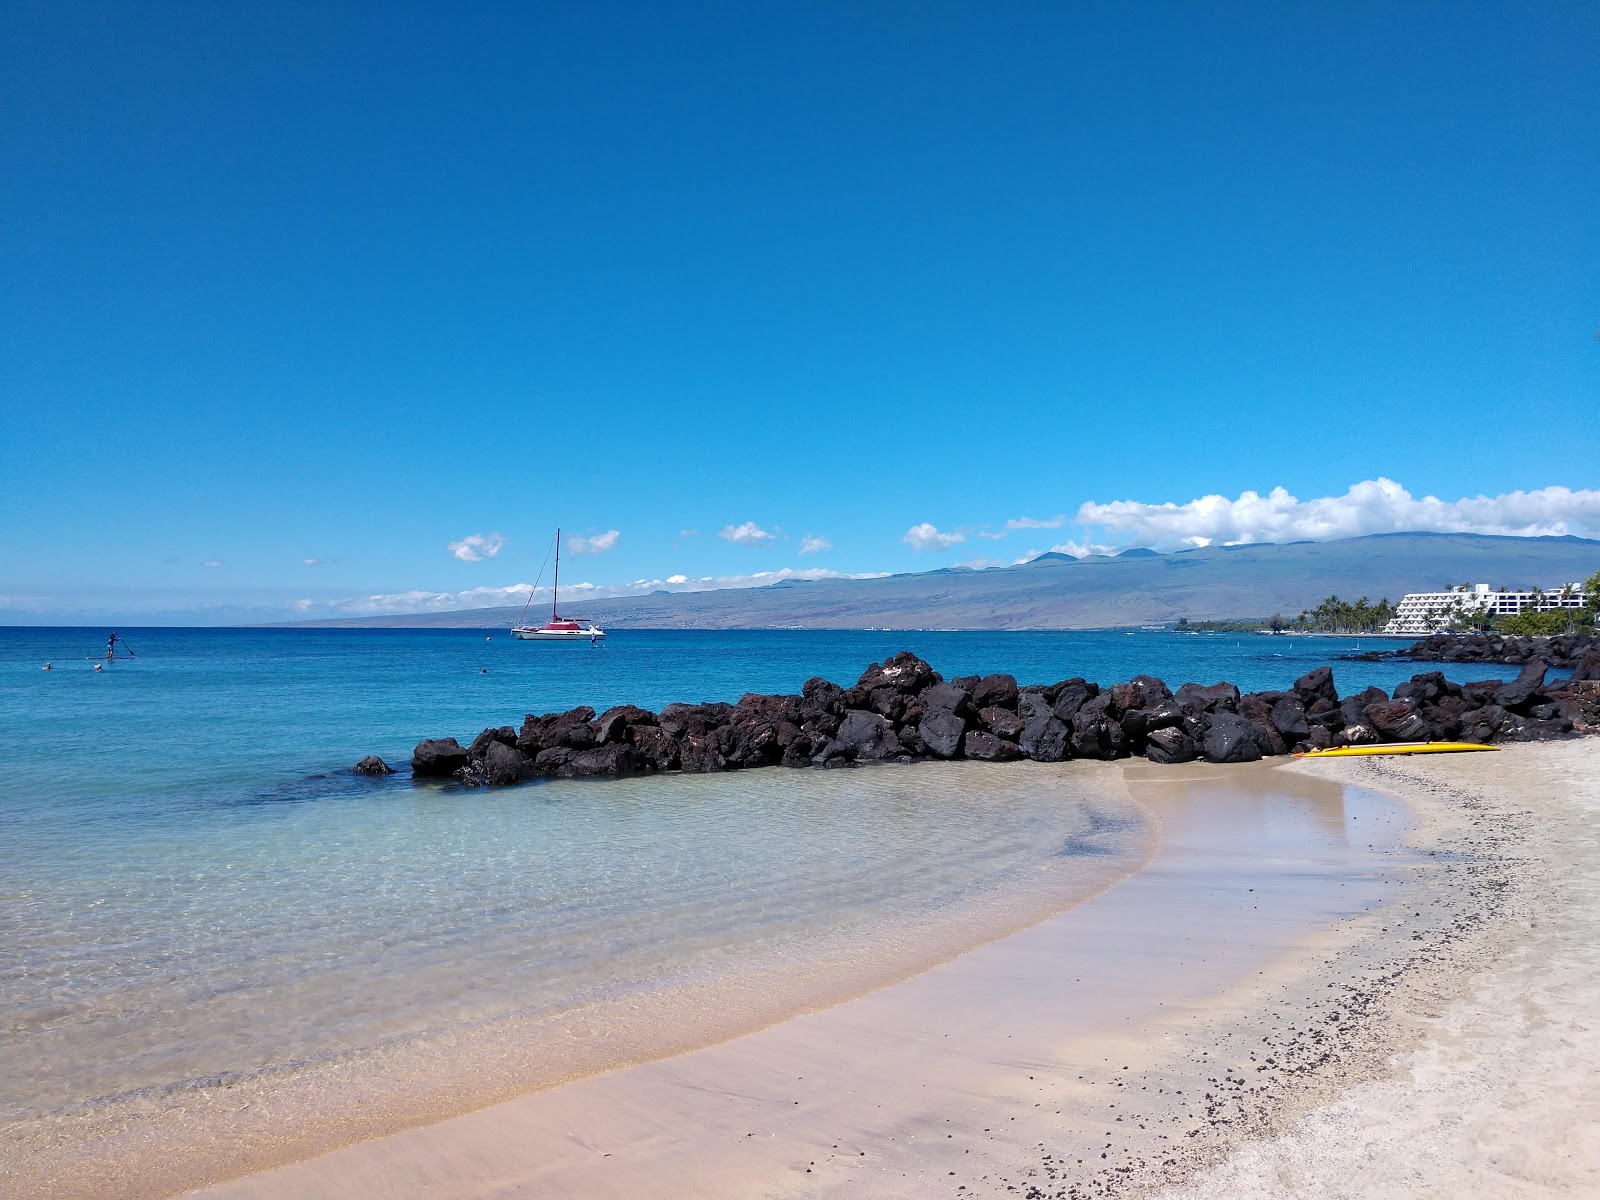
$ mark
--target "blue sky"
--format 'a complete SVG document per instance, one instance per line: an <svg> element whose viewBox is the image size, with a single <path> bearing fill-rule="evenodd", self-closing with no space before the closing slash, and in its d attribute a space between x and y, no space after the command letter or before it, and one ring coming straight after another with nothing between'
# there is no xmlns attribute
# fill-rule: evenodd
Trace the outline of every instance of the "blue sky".
<svg viewBox="0 0 1600 1200"><path fill-rule="evenodd" d="M556 524L588 540L567 577L602 591L803 571L869 573L1012 560L1046 548L1321 536L1407 526L1600 533L1600 8L1590 4L1486 5L99 5L13 3L0 10L0 429L0 621L231 620L495 603L533 580Z"/></svg>

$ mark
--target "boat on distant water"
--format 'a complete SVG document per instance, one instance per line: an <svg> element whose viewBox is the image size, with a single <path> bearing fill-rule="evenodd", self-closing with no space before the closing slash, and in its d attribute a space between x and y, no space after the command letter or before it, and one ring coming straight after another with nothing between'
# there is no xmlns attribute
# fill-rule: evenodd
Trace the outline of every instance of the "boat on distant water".
<svg viewBox="0 0 1600 1200"><path fill-rule="evenodd" d="M588 642L594 645L605 639L607 633L592 622L584 622L559 616L559 572L561 531L558 527L554 541L555 571L553 582L551 619L542 626L535 626L525 622L527 611L538 589L538 579L516 624L510 632L518 640L567 642Z"/></svg>

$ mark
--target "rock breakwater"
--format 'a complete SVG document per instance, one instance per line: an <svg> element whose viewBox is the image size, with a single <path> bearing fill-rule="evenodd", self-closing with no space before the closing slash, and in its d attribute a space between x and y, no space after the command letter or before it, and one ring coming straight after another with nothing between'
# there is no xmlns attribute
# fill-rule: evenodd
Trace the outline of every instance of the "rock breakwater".
<svg viewBox="0 0 1600 1200"><path fill-rule="evenodd" d="M1513 682L1450 683L1439 671L1418 674L1389 694L1375 687L1341 698L1329 666L1315 668L1284 691L1241 692L1232 683L1184 683L1175 690L1149 674L1107 687L1079 678L1026 687L1005 673L946 679L914 654L903 652L869 667L851 687L812 677L796 695L745 694L737 703L669 704L658 713L631 705L526 716L521 726L487 727L464 747L453 737L425 739L416 746L410 767L417 778L452 778L467 786L501 786L538 778L603 777L674 771L701 773L777 766L835 768L861 764L942 759L1063 761L1072 758L1113 759L1139 755L1157 763L1241 763L1296 751L1350 745L1429 740L1488 742L1558 738L1600 730L1600 656L1583 661L1570 680L1551 685L1544 660L1530 662Z"/></svg>
<svg viewBox="0 0 1600 1200"><path fill-rule="evenodd" d="M1524 664L1540 659L1552 669L1584 668L1592 679L1600 666L1600 636L1590 633L1576 633L1545 637L1482 633L1443 633L1429 636L1404 649L1393 651L1374 651L1347 656L1347 661L1401 661L1503 664Z"/></svg>

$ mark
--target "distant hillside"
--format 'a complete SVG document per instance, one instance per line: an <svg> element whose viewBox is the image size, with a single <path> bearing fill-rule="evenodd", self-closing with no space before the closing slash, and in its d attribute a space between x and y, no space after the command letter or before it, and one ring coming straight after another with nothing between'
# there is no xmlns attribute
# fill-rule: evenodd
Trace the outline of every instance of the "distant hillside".
<svg viewBox="0 0 1600 1200"><path fill-rule="evenodd" d="M1398 599L1408 591L1434 590L1467 581L1507 587L1554 586L1585 578L1600 569L1600 541L1569 537L1522 538L1461 534L1398 533L1329 541L1200 548L1169 554L1141 551L1079 560L1050 553L1023 565L979 571L954 568L868 580L790 581L766 587L563 603L563 611L616 628L900 628L1081 629L1282 614L1293 616L1330 596ZM401 617L376 617L296 623L372 627L506 628L516 621L521 605Z"/></svg>

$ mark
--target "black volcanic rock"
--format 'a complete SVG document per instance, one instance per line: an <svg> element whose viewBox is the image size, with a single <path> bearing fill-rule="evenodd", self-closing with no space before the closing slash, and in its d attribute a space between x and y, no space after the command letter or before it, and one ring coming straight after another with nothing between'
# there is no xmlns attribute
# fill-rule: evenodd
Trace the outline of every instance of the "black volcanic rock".
<svg viewBox="0 0 1600 1200"><path fill-rule="evenodd" d="M658 724L670 736L677 738L687 735L703 738L707 733L727 723L733 710L732 706L718 702L696 704L672 703L663 708L658 717Z"/></svg>
<svg viewBox="0 0 1600 1200"><path fill-rule="evenodd" d="M1301 699L1294 695L1281 697L1270 709L1270 719L1274 729L1291 745L1309 736L1309 725L1305 708Z"/></svg>
<svg viewBox="0 0 1600 1200"><path fill-rule="evenodd" d="M970 690L971 700L974 707L980 710L995 706L1012 709L1016 707L1019 697L1019 689L1015 678L1008 674L998 673L982 676Z"/></svg>
<svg viewBox="0 0 1600 1200"><path fill-rule="evenodd" d="M1053 708L1044 688L1020 688L1017 709L1018 715L1026 722L1031 722L1037 718L1053 714Z"/></svg>
<svg viewBox="0 0 1600 1200"><path fill-rule="evenodd" d="M437 739L423 739L414 749L411 765L414 777L447 778L468 763L468 755L454 737Z"/></svg>
<svg viewBox="0 0 1600 1200"><path fill-rule="evenodd" d="M1073 752L1079 757L1110 760L1121 756L1127 752L1127 740L1120 724L1112 714L1113 703L1110 694L1102 693L1083 705L1074 716L1071 723Z"/></svg>
<svg viewBox="0 0 1600 1200"><path fill-rule="evenodd" d="M926 662L910 652L900 652L880 664L871 664L851 691L859 691L865 695L878 688L887 687L908 696L915 695L941 681L942 677Z"/></svg>
<svg viewBox="0 0 1600 1200"><path fill-rule="evenodd" d="M1229 711L1219 711L1214 713L1203 743L1205 759L1214 763L1240 763L1256 761L1263 757L1255 727L1243 717Z"/></svg>
<svg viewBox="0 0 1600 1200"><path fill-rule="evenodd" d="M627 738L638 753L641 762L650 768L659 771L673 770L679 766L679 756L678 743L662 729L654 725L638 725L627 728Z"/></svg>
<svg viewBox="0 0 1600 1200"><path fill-rule="evenodd" d="M966 758L982 761L1009 761L1022 758L1022 753L1015 743L1006 740L988 732L976 730L965 733L963 747Z"/></svg>
<svg viewBox="0 0 1600 1200"><path fill-rule="evenodd" d="M1600 645L1583 654L1577 662L1569 679L1569 683L1593 681L1600 681Z"/></svg>
<svg viewBox="0 0 1600 1200"><path fill-rule="evenodd" d="M949 711L964 719L974 716L975 710L969 692L951 683L941 683L932 686L922 692L917 699L927 713L936 710Z"/></svg>
<svg viewBox="0 0 1600 1200"><path fill-rule="evenodd" d="M849 748L854 761L886 761L903 752L893 726L882 715L853 709L849 712L839 727L836 740Z"/></svg>
<svg viewBox="0 0 1600 1200"><path fill-rule="evenodd" d="M948 759L959 757L962 747L962 740L966 727L965 721L953 711L943 708L935 708L925 714L917 727L918 735L927 748L928 752L936 757Z"/></svg>
<svg viewBox="0 0 1600 1200"><path fill-rule="evenodd" d="M727 769L727 762L708 735L685 732L678 740L680 769L687 773L715 773Z"/></svg>
<svg viewBox="0 0 1600 1200"><path fill-rule="evenodd" d="M372 776L381 776L395 773L393 768L388 765L381 757L374 755L368 755L359 761L352 769L356 773Z"/></svg>
<svg viewBox="0 0 1600 1200"><path fill-rule="evenodd" d="M996 705L992 705L979 710L978 720L983 729L1011 742L1017 742L1027 723L1012 709Z"/></svg>
<svg viewBox="0 0 1600 1200"><path fill-rule="evenodd" d="M1432 739L1433 731L1429 723L1418 713L1418 702L1409 698L1368 704L1363 711L1364 723L1378 732L1385 741L1403 742L1426 741Z"/></svg>
<svg viewBox="0 0 1600 1200"><path fill-rule="evenodd" d="M1150 708L1140 708L1124 713L1120 722L1133 753L1142 752L1145 741L1153 732L1163 729L1179 727L1183 724L1184 712L1171 698L1159 702Z"/></svg>
<svg viewBox="0 0 1600 1200"><path fill-rule="evenodd" d="M509 726L494 728L486 728L475 738L468 748L469 758L476 759L484 758L492 744L500 743L509 746L515 746L518 735L516 730Z"/></svg>
<svg viewBox="0 0 1600 1200"><path fill-rule="evenodd" d="M613 707L600 715L594 722L597 741L600 745L625 741L628 730L634 726L653 726L657 724L656 714L632 704Z"/></svg>
<svg viewBox="0 0 1600 1200"><path fill-rule="evenodd" d="M499 740L490 743L482 757L476 761L481 763L480 771L485 781L491 785L502 786L516 783L532 776L535 762L513 744L509 745Z"/></svg>
<svg viewBox="0 0 1600 1200"><path fill-rule="evenodd" d="M1544 660L1536 658L1528 662L1514 681L1501 688L1495 693L1494 702L1509 711L1523 713L1541 698L1549 665Z"/></svg>
<svg viewBox="0 0 1600 1200"><path fill-rule="evenodd" d="M1288 690L1242 694L1232 683L1184 684L1173 694L1161 679L1146 674L1104 688L1079 676L1047 686L1019 687L1010 674L968 675L946 681L923 660L906 652L871 666L848 691L820 677L808 680L799 695L747 693L736 703L668 704L658 715L635 705L617 705L597 717L590 706L525 718L521 728L486 727L465 750L454 738L424 739L412 754L414 776L456 779L465 787L509 785L533 777L583 778L665 771L712 772L783 765L833 767L930 758L1059 762L1074 756L1109 760L1136 753L1166 764L1202 757L1214 762L1241 763L1298 749L1451 738L1482 742L1547 739L1600 730L1600 649L1586 636L1544 641L1552 655L1580 653L1571 680L1548 681L1549 657L1534 655L1516 680L1454 684L1438 671L1419 672L1389 695L1375 687L1339 701L1329 667L1307 672ZM1505 655L1518 651L1499 635L1453 642L1444 650L1463 655ZM375 775L391 771L382 759L369 755L354 770Z"/></svg>
<svg viewBox="0 0 1600 1200"><path fill-rule="evenodd" d="M1090 683L1081 678L1073 678L1054 685L1050 690L1054 715L1064 722L1070 723L1082 706L1099 694L1098 684Z"/></svg>
<svg viewBox="0 0 1600 1200"><path fill-rule="evenodd" d="M1060 762L1069 757L1071 750L1071 730L1058 718L1048 713L1034 718L1027 723L1019 739L1019 746L1025 756L1035 761L1046 762Z"/></svg>
<svg viewBox="0 0 1600 1200"><path fill-rule="evenodd" d="M802 696L812 709L839 715L843 712L844 689L839 685L820 677L811 677L802 687Z"/></svg>
<svg viewBox="0 0 1600 1200"><path fill-rule="evenodd" d="M1187 682L1180 686L1174 695L1174 699L1180 708L1203 712L1235 712L1240 698L1239 688L1226 681L1207 686Z"/></svg>
<svg viewBox="0 0 1600 1200"><path fill-rule="evenodd" d="M1168 727L1152 731L1149 735L1145 749L1145 755L1150 761L1163 764L1175 764L1193 761L1199 755L1195 740L1180 728Z"/></svg>
<svg viewBox="0 0 1600 1200"><path fill-rule="evenodd" d="M1339 699L1335 686L1332 668L1325 665L1315 668L1296 680L1291 689L1307 709L1311 708L1315 701L1319 699L1325 700L1331 704L1337 704Z"/></svg>

